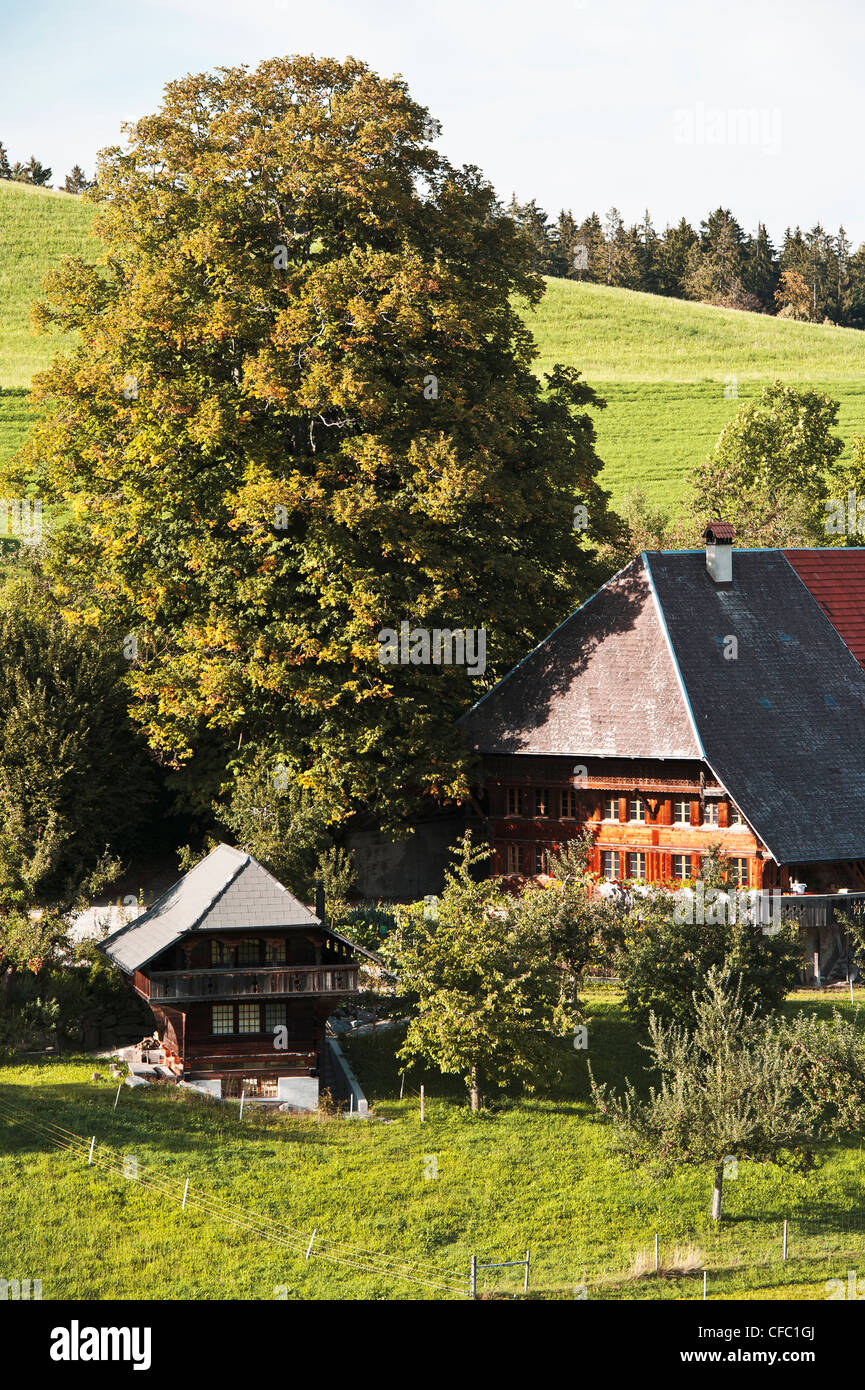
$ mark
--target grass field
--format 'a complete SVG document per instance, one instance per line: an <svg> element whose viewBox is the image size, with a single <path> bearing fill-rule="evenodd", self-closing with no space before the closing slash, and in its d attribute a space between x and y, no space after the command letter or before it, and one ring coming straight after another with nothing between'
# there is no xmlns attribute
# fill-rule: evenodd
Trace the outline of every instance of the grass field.
<svg viewBox="0 0 865 1390"><path fill-rule="evenodd" d="M823 389L840 402L839 428L848 448L851 435L865 432L865 332L828 326L802 324L600 286L551 279L541 305L528 317L539 348L538 371L547 370L557 361L578 367L609 404L596 416L604 483L618 503L629 487L640 482L652 500L676 507L684 497L686 473L705 456L738 404L759 394L761 386L778 378ZM66 253L95 257L97 245L87 236L94 209L76 197L0 181L0 462L23 443L32 421L23 396L34 371L47 365L62 340L32 337L29 328L29 306L39 295L41 276Z"/></svg>
<svg viewBox="0 0 865 1390"><path fill-rule="evenodd" d="M612 1134L590 1109L584 1055L563 1048L565 1075L555 1094L542 1098L513 1097L491 1112L472 1116L458 1087L414 1073L400 1102L392 1032L352 1041L352 1060L373 1103L375 1118L364 1122L261 1115L232 1108L166 1089L123 1089L115 1111L115 1083L89 1079L106 1064L82 1057L0 1067L0 1278L41 1279L43 1299L135 1297L148 1287L171 1299L465 1298L469 1260L518 1259L531 1250L530 1298L574 1299L583 1284L589 1299L694 1299L702 1297L702 1269L707 1268L709 1298L826 1299L826 1280L864 1271L865 1235L858 1220L865 1191L865 1157L858 1142L828 1147L810 1174L742 1162L737 1179L727 1183L725 1222L717 1235L707 1215L711 1184L709 1169L685 1169L666 1181L624 1168L613 1151ZM615 997L599 994L592 1000L589 1055L598 1078L616 1081L641 1069L639 1041ZM650 1251L657 1230L663 1267L674 1247L690 1246L698 1264L692 1273L627 1278L635 1254ZM479 1275L479 1293L521 1296L521 1269ZM58 1126L80 1137L76 1147L59 1147L19 1120ZM425 1079L428 1121L420 1125L416 1092ZM780 1260L783 1218L790 1219L790 1258ZM404 1279L403 1263L439 1288ZM123 1176L123 1162L136 1159L140 1181ZM89 1140L96 1135L95 1162L88 1167ZM191 1183L185 1212L180 1202L187 1177ZM788 1008L816 1007L799 996ZM314 1228L313 1258L304 1258Z"/></svg>

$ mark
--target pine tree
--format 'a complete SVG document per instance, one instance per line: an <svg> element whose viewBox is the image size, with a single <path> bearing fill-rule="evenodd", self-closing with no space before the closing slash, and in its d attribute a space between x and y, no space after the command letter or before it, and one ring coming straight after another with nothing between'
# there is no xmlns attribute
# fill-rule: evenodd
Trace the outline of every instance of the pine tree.
<svg viewBox="0 0 865 1390"><path fill-rule="evenodd" d="M684 283L688 268L688 257L698 241L697 233L686 219L682 218L676 227L667 226L658 244L655 255L655 271L657 290L661 294L676 297L685 297Z"/></svg>
<svg viewBox="0 0 865 1390"><path fill-rule="evenodd" d="M80 166L76 164L70 173L65 177L64 188L65 192L72 194L80 194L93 187L93 182L87 179L86 176Z"/></svg>
<svg viewBox="0 0 865 1390"><path fill-rule="evenodd" d="M52 170L44 166L32 155L26 166L28 177L28 181L35 186L47 186L52 176Z"/></svg>
<svg viewBox="0 0 865 1390"><path fill-rule="evenodd" d="M12 171L9 163L8 156L5 146L0 141L0 179L11 180L12 176Z"/></svg>
<svg viewBox="0 0 865 1390"><path fill-rule="evenodd" d="M775 302L774 298L779 276L777 255L765 225L761 221L758 225L756 235L748 238L746 243L743 281L747 290L756 297L765 312L773 313L775 309Z"/></svg>

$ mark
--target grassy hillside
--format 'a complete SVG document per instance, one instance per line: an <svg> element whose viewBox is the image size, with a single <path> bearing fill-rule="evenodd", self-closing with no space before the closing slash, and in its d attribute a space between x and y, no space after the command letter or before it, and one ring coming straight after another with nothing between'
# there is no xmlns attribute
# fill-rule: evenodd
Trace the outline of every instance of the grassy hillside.
<svg viewBox="0 0 865 1390"><path fill-rule="evenodd" d="M605 483L617 500L634 482L641 482L653 501L675 503L685 494L684 476L708 451L739 403L759 395L761 387L777 378L824 390L840 402L839 427L848 449L851 435L865 432L865 333L857 330L799 323L588 284L549 279L547 294L529 319L539 347L538 370L548 370L557 361L576 366L607 401L609 407L597 416L599 451L606 464Z"/></svg>
<svg viewBox="0 0 865 1390"><path fill-rule="evenodd" d="M758 394L761 386L777 377L823 388L840 401L840 429L848 445L852 434L865 431L865 332L797 323L599 286L550 279L544 301L528 318L539 346L538 371L548 369L557 361L576 365L609 403L597 417L600 453L606 464L604 481L617 501L634 482L641 482L652 499L675 504L683 497L685 473L704 456L739 403ZM0 461L23 442L31 421L24 394L34 371L48 364L60 341L31 336L28 322L29 304L38 297L41 276L65 254L96 255L96 246L87 236L94 209L76 197L0 181Z"/></svg>
<svg viewBox="0 0 865 1390"><path fill-rule="evenodd" d="M465 1298L470 1254L483 1263L532 1255L529 1297L573 1300L583 1283L589 1299L699 1299L705 1267L710 1298L825 1299L827 1278L842 1278L860 1260L865 1239L861 1219L865 1159L859 1140L826 1145L810 1173L742 1162L725 1187L726 1217L719 1232L708 1217L711 1168L683 1169L666 1179L622 1167L611 1133L590 1105L585 1056L564 1045L562 1085L546 1098L519 1097L473 1117L460 1084L413 1072L401 1101L393 1034L351 1040L351 1059L375 1107L371 1121L271 1116L199 1099L164 1088L123 1089L115 1110L115 1083L90 1079L105 1063L83 1058L0 1065L0 1264L5 1278L41 1278L44 1299L135 1297L151 1286L173 1299ZM626 1073L646 1087L638 1036L614 997L591 997L590 1052L595 1075L620 1087ZM521 1269L482 1272L478 1291L521 1294ZM663 1274L637 1273L632 1262L651 1251L658 1232ZM832 1005L811 995L786 1005L828 1013ZM426 1122L421 1126L416 1089L426 1083ZM400 1261L439 1288L404 1279ZM789 1259L781 1260L783 1219L789 1219ZM304 1258L313 1229L318 1233L312 1259ZM191 1185L185 1212L180 1203L187 1177ZM87 1165L90 1137L95 1135L94 1164Z"/></svg>
<svg viewBox="0 0 865 1390"><path fill-rule="evenodd" d="M26 390L34 372L46 366L63 342L61 335L38 337L32 336L29 325L29 305L39 297L41 277L67 255L96 256L96 245L87 234L93 218L93 208L78 197L0 180L0 459L9 455L23 442L34 418L26 403Z"/></svg>

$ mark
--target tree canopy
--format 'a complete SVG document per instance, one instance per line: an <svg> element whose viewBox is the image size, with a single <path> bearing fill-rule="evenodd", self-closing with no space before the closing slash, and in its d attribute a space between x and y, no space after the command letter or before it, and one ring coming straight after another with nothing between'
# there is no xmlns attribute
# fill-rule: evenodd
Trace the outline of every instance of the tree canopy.
<svg viewBox="0 0 865 1390"><path fill-rule="evenodd" d="M203 749L213 792L229 764L264 754L283 759L340 816L361 805L397 819L407 791L456 796L466 786L452 718L480 693L464 666L379 661L382 629L485 630L489 684L608 576L620 528L602 492L590 408L602 404L574 370L556 369L544 384L530 370L535 350L514 298L535 303L542 291L527 242L475 168L455 168L431 147L436 127L399 78L381 79L361 62L294 57L188 77L168 86L160 110L128 128L128 147L104 151L91 192L104 253L96 267L68 259L49 278L36 326L77 331L79 343L36 379L35 393L48 412L12 473L69 510L46 561L54 591L72 620L135 636L137 655L129 674L135 716L164 763L181 768ZM573 529L574 504L586 506L588 526Z"/></svg>

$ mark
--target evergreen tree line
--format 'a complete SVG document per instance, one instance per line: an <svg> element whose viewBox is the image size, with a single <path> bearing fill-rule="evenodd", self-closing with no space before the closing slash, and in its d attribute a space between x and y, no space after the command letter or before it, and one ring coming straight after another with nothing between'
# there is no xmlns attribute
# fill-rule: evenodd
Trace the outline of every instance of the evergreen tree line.
<svg viewBox="0 0 865 1390"><path fill-rule="evenodd" d="M818 223L808 232L787 227L781 247L776 249L763 222L747 234L728 208L717 208L695 229L685 218L658 233L647 210L638 224L626 226L617 208L611 208L603 220L594 211L579 223L570 211L561 211L554 222L534 200L520 205L513 196L507 211L517 221L534 249L535 269L542 274L602 284L801 320L865 328L865 245L854 250L843 226L834 235Z"/></svg>
<svg viewBox="0 0 865 1390"><path fill-rule="evenodd" d="M32 155L26 163L18 161L10 163L6 147L0 141L0 179L30 184L35 186L48 187L53 173L52 169L44 165ZM79 194L94 186L93 181L89 181L81 167L76 164L64 180L63 190L68 193Z"/></svg>

